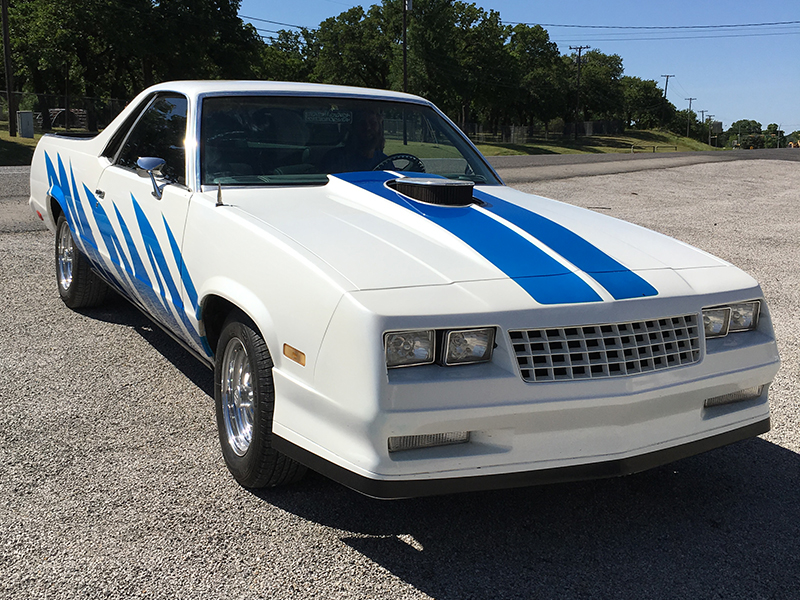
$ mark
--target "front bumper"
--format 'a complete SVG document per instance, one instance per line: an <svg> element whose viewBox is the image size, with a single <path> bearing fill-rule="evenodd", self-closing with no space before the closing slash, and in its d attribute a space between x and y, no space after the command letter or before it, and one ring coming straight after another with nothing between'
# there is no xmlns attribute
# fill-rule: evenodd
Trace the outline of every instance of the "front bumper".
<svg viewBox="0 0 800 600"><path fill-rule="evenodd" d="M562 467L538 469L516 472L442 478L399 480L373 479L348 470L324 459L278 436L273 437L274 448L326 476L348 487L371 497L382 499L396 499L466 492L490 490L615 477L633 474L765 433L770 430L770 419L767 418L734 430L679 445L629 457Z"/></svg>
<svg viewBox="0 0 800 600"><path fill-rule="evenodd" d="M527 383L520 375L508 331L532 321L543 327L575 323L578 313L585 323L612 323L661 315L699 314L701 307L761 296L758 288L697 297L649 299L591 307L538 308L534 311L466 312L463 303L451 303L462 309L457 315L393 316L353 303L335 314L314 368L314 385L281 368L274 369L276 400L273 429L276 449L346 485L373 497L389 498L427 495L620 475L636 472L768 431L769 427L768 388L779 368L779 358L768 310L764 310L758 330L701 343L700 361L657 372L603 379ZM386 371L381 346L364 344L364 340L383 340L383 331L407 328L488 326L497 326L497 344L492 362L451 368L432 365ZM389 453L388 438L470 431L470 443ZM758 398L707 408L706 400L761 386ZM408 304L397 302L398 314Z"/></svg>

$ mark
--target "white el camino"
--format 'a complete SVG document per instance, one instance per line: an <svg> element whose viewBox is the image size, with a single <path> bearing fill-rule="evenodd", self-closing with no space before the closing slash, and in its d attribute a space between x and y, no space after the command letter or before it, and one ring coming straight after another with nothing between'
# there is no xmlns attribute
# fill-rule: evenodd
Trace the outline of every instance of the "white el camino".
<svg viewBox="0 0 800 600"><path fill-rule="evenodd" d="M42 138L32 161L30 206L55 234L55 267L58 293L69 308L101 304L110 289L125 297L214 371L217 424L223 455L233 477L244 487L268 487L297 481L308 467L372 497L396 498L630 474L765 432L769 429L768 388L778 369L779 358L769 312L757 281L731 264L663 235L596 213L508 188L466 137L432 103L415 96L378 90L287 83L202 81L164 83L143 91L101 134L87 140L53 135Z"/></svg>

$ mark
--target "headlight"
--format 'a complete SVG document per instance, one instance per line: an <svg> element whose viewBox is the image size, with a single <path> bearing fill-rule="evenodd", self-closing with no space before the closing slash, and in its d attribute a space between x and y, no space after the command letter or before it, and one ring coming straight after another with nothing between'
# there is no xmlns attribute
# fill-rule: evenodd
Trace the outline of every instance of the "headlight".
<svg viewBox="0 0 800 600"><path fill-rule="evenodd" d="M386 365L390 368L428 364L434 362L435 356L435 330L416 330L412 331L389 332L385 334Z"/></svg>
<svg viewBox="0 0 800 600"><path fill-rule="evenodd" d="M731 309L725 306L720 308L706 309L703 310L703 320L706 338L720 337L727 336Z"/></svg>
<svg viewBox="0 0 800 600"><path fill-rule="evenodd" d="M440 365L451 366L486 362L491 360L495 343L495 327L487 327L455 330L411 330L384 333L384 342L387 368L392 368L430 364L435 362Z"/></svg>
<svg viewBox="0 0 800 600"><path fill-rule="evenodd" d="M723 337L729 333L754 330L757 326L760 309L760 301L745 302L703 309L703 320L706 338Z"/></svg>
<svg viewBox="0 0 800 600"><path fill-rule="evenodd" d="M443 361L445 365L453 365L489 361L491 357L494 344L495 328L482 328L484 329L452 330L447 332L446 350Z"/></svg>
<svg viewBox="0 0 800 600"><path fill-rule="evenodd" d="M757 323L760 305L759 301L731 305L731 319L729 331L745 331L755 329Z"/></svg>

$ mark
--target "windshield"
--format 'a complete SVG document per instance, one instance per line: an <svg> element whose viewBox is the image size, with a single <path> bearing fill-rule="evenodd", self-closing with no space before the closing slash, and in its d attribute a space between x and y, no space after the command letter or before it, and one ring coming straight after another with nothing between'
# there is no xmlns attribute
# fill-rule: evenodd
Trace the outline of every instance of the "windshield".
<svg viewBox="0 0 800 600"><path fill-rule="evenodd" d="M202 105L201 136L201 168L203 184L254 185L317 185L326 183L328 174L356 171L384 170L432 174L484 184L500 184L480 155L435 111L428 106L397 102L321 97L225 96L205 98Z"/></svg>

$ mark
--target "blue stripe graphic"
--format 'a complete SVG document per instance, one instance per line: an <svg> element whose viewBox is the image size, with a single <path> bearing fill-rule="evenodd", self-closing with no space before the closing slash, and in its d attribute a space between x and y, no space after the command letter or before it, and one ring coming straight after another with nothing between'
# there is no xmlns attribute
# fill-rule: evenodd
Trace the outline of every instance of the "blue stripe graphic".
<svg viewBox="0 0 800 600"><path fill-rule="evenodd" d="M173 305L192 340L211 357L212 353L206 340L188 319L178 287L178 283L172 277L168 264L169 256L160 246L154 229L136 200L131 194L131 200L135 215L135 224L139 228L132 233L115 203L111 202L124 239L124 245L112 227L108 215L87 186L82 184L86 201L82 200L71 164L68 175L60 155L56 154L57 169L49 155L45 152L45 161L51 194L62 208L78 245L99 271L123 293L133 299L137 293L146 310L178 335L182 332L169 306ZM192 310L195 314L199 313L197 292L184 263L177 241L162 215L171 252L171 257L177 267ZM145 269L143 258L138 251L132 235L139 235L144 243L145 251L161 293L157 293ZM101 255L98 246L99 238L103 241L112 264L110 271ZM100 230L94 233L87 217L86 204ZM123 248L127 248L131 261L127 259Z"/></svg>
<svg viewBox="0 0 800 600"><path fill-rule="evenodd" d="M616 299L624 299L657 295L657 290L642 278L567 228L531 211L476 189L473 196L489 204L486 209L515 225L543 243L596 280Z"/></svg>
<svg viewBox="0 0 800 600"><path fill-rule="evenodd" d="M394 175L384 172L337 173L336 177L414 211L442 227L468 244L513 280L540 304L582 303L600 301L600 297L586 282L532 243L495 220L471 207L441 207L413 201L384 185L386 181L397 179Z"/></svg>

